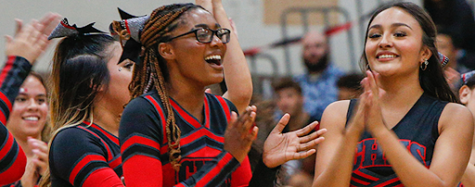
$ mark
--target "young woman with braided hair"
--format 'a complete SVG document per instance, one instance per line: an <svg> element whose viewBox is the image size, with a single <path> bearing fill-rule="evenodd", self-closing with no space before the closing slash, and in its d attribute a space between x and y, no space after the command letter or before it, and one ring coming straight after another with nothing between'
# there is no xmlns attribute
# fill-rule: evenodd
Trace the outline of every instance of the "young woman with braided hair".
<svg viewBox="0 0 475 187"><path fill-rule="evenodd" d="M120 136L125 182L128 186L247 186L251 178L249 162L246 156L257 133L257 127L251 127L256 114L256 107L234 106L234 99L228 95L229 100L204 92L205 86L223 81L223 63L241 63L245 60L236 37L227 28L231 27L220 0L203 1L212 7L213 14L194 4L176 4L160 7L153 12L141 31L140 42L144 49L142 59L134 71L132 82L129 87L133 100L128 104L123 113L119 132ZM286 115L279 123L265 143L263 163L270 168L274 168L288 160L302 158L314 153L312 147L322 140L317 138L323 130L301 138L314 128L316 123L297 131L284 134L280 133L290 117ZM243 114L236 122L238 110ZM250 84L249 80L245 78L243 84ZM248 71L238 72L248 76ZM117 27L118 33L125 27ZM265 184L272 186L272 181Z"/></svg>

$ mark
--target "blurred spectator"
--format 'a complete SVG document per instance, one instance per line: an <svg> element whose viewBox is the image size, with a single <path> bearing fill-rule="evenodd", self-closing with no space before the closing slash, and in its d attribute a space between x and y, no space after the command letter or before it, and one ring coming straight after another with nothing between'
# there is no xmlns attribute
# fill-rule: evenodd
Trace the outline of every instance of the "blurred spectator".
<svg viewBox="0 0 475 187"><path fill-rule="evenodd" d="M462 86L462 82L460 80L460 74L465 73L470 70L463 65L458 63L456 56L458 51L453 42L453 39L455 35L445 28L438 29L437 41L437 45L438 51L449 58L449 62L444 70L445 75L448 82L451 88L454 93L458 93L459 88Z"/></svg>
<svg viewBox="0 0 475 187"><path fill-rule="evenodd" d="M284 113L288 113L291 117L289 122L283 132L293 131L301 128L317 120L310 115L303 109L304 101L304 97L302 94L302 89L299 84L289 77L285 77L273 83L273 87L276 94L276 106ZM299 160L294 160L287 162L284 166L286 173L286 184L288 185L297 187L302 186L302 187L311 186L313 180L313 176L315 163L315 154L305 159Z"/></svg>
<svg viewBox="0 0 475 187"><path fill-rule="evenodd" d="M362 94L363 90L360 84L360 83L364 77L362 74L357 73L353 73L340 77L340 78L337 83L338 91L339 89L338 96L338 100L346 100L355 99L359 97Z"/></svg>
<svg viewBox="0 0 475 187"><path fill-rule="evenodd" d="M448 32L453 33L452 38L453 43L456 48L459 49L456 57L459 63L465 66L470 69L475 69L475 21L473 13L468 3L464 0L424 0L424 7L430 15L436 25L440 28L446 29Z"/></svg>
<svg viewBox="0 0 475 187"><path fill-rule="evenodd" d="M302 94L302 90L299 84L290 78L282 78L276 82L273 86L276 94L276 104L278 108L285 114L286 113L290 114L290 121L282 132L287 132L296 130L301 128L307 125L316 120L309 115L303 108L304 102L304 97Z"/></svg>
<svg viewBox="0 0 475 187"><path fill-rule="evenodd" d="M294 80L299 83L302 88L302 92L305 99L304 106L305 110L315 119L320 120L324 110L329 104L337 100L338 92L336 84L337 81L344 73L331 64L330 59L330 54L327 39L322 33L314 32L308 32L302 40L303 48L303 59L307 72L307 73L295 77Z"/></svg>
<svg viewBox="0 0 475 187"><path fill-rule="evenodd" d="M456 70L460 73L465 73L471 70L469 69L462 64L458 63L457 54L459 50L455 46L453 38L456 38L456 34L453 33L449 30L445 28L442 27L438 29L438 33L436 41L437 41L437 47L438 51L449 58L449 62L447 66L452 68Z"/></svg>

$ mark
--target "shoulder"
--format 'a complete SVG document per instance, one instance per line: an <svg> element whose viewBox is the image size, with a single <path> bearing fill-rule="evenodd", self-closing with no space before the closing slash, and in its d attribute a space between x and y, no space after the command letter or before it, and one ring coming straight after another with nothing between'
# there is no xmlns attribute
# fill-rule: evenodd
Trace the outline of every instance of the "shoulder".
<svg viewBox="0 0 475 187"><path fill-rule="evenodd" d="M151 94L145 94L143 95L138 97L131 100L127 105L124 110L122 114L122 118L125 118L124 117L128 119L129 117L136 118L141 116L152 115L158 110L163 111L163 107L160 99Z"/></svg>
<svg viewBox="0 0 475 187"><path fill-rule="evenodd" d="M61 129L57 134L54 139L54 140L64 138L70 137L75 138L80 137L84 137L84 135L88 135L91 134L86 129L86 128L79 125L74 125L76 126L72 126Z"/></svg>
<svg viewBox="0 0 475 187"><path fill-rule="evenodd" d="M68 127L60 130L53 139L51 147L53 148L54 147L59 148L64 146L75 145L81 145L91 141L90 140L92 139L99 139L96 137L89 131L86 128L79 125L75 125L75 126Z"/></svg>
<svg viewBox="0 0 475 187"><path fill-rule="evenodd" d="M229 109L229 110L237 112L237 109L235 105L229 100L221 96L207 93L206 92L205 96L208 100L210 102L214 102L211 104L216 104L222 106L224 110Z"/></svg>
<svg viewBox="0 0 475 187"><path fill-rule="evenodd" d="M460 128L473 126L473 116L469 109L464 106L460 104L454 103L447 103L447 104L443 110L439 119L439 132L443 132L446 129L452 127L462 129Z"/></svg>
<svg viewBox="0 0 475 187"><path fill-rule="evenodd" d="M341 100L343 101L338 101L334 102L327 107L324 111L321 122L322 126L323 127L328 128L330 125L333 126L336 124L338 125L342 125L343 128L346 123L346 117L350 103L350 100Z"/></svg>
<svg viewBox="0 0 475 187"><path fill-rule="evenodd" d="M330 104L325 110L325 112L334 115L341 115L345 116L347 113L348 108L350 104L350 100L340 100L342 101L337 101Z"/></svg>
<svg viewBox="0 0 475 187"><path fill-rule="evenodd" d="M339 68L336 66L332 64L330 64L327 70L327 72L331 75L336 77L340 77L344 75L345 75L344 71L343 71Z"/></svg>
<svg viewBox="0 0 475 187"><path fill-rule="evenodd" d="M159 104L161 103L160 100L153 96L153 94L145 94L143 95L142 95L133 99L129 102L124 110L128 108L130 108L134 110L146 107L152 107L152 100L154 100Z"/></svg>

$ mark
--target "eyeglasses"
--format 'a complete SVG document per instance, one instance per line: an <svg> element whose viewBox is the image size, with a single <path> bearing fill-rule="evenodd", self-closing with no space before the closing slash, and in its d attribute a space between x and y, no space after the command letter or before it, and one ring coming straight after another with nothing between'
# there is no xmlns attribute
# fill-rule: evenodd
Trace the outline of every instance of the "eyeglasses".
<svg viewBox="0 0 475 187"><path fill-rule="evenodd" d="M214 30L207 28L196 28L198 29L193 29L190 31L174 37L170 38L168 41L187 35L191 33L195 33L195 36L198 42L206 44L211 42L213 39L213 35L216 35L222 42L224 44L228 43L230 40L230 30L225 28L220 28L216 30Z"/></svg>

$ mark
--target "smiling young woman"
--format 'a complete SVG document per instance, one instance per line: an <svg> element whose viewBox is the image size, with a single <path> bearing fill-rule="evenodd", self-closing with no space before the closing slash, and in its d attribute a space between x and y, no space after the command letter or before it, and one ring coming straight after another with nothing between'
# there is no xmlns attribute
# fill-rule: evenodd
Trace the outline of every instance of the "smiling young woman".
<svg viewBox="0 0 475 187"><path fill-rule="evenodd" d="M124 110L120 127L120 136L125 182L127 186L246 186L250 184L252 174L247 156L258 129L252 125L256 115L256 107L248 107L250 96L240 98L238 93L252 94L252 86L249 70L236 36L227 28L231 27L220 0L203 0L202 2L211 12L198 5L192 4L172 4L155 9L141 31L139 43L143 48L143 55L135 70L129 89L133 98ZM322 140L317 138L325 129L306 136L318 123L310 125L303 129L283 134L281 132L290 117L286 115L271 134L264 148L263 164L269 168L274 168L291 159L300 159L315 153L312 147ZM229 90L223 97L205 93L205 86L221 82L225 76ZM114 24L118 33L128 30L120 24ZM273 186L272 179L264 185ZM255 177L254 179L264 181L263 177ZM241 117L237 120L237 113L241 113ZM135 38L126 35L121 38Z"/></svg>
<svg viewBox="0 0 475 187"><path fill-rule="evenodd" d="M469 110L458 104L445 79L439 61L435 45L436 29L431 19L423 9L412 3L400 2L385 6L376 11L369 21L362 60L367 77L361 82L365 90L359 100L335 102L326 109L322 119L322 127L328 128L328 133L324 136L327 140L319 146L316 162L316 172L313 186L385 186L389 185L420 186L454 186L460 181L470 155L473 132L473 120ZM458 114L455 119L452 114Z"/></svg>
<svg viewBox="0 0 475 187"><path fill-rule="evenodd" d="M23 149L27 157L27 166L24 174L21 180L9 185L20 186L32 186L37 184L41 175L47 170L47 143L47 138L49 131L47 124L49 108L47 102L47 89L41 76L31 71L30 74L26 79L20 88L19 94L15 99L11 114L6 126L13 135L19 144Z"/></svg>

